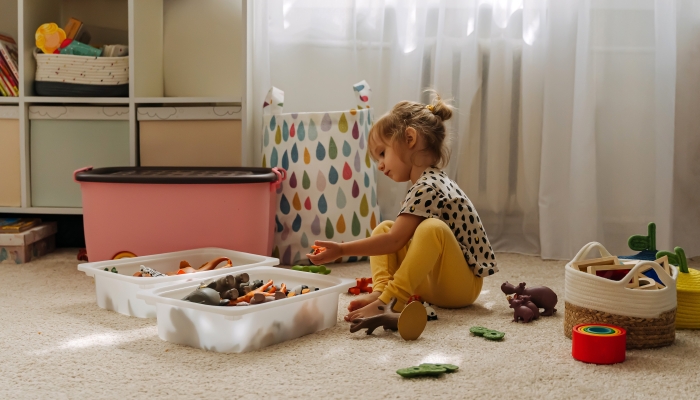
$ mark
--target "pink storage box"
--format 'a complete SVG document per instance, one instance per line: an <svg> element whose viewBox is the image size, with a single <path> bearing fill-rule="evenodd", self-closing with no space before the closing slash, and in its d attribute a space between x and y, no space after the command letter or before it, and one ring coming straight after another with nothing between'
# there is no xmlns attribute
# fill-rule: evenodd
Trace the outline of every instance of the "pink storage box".
<svg viewBox="0 0 700 400"><path fill-rule="evenodd" d="M88 257L91 262L113 259L118 253L127 251L140 256L209 247L217 247L266 256L271 254L273 244L276 191L286 176L285 170L280 168L200 167L116 167L94 169L88 167L74 171L74 178L81 186L85 237Z"/></svg>

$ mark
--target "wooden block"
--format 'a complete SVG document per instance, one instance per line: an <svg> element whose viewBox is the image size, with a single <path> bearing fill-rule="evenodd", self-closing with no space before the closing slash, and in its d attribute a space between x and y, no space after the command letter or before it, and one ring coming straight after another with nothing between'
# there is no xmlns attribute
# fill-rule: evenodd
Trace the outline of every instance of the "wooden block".
<svg viewBox="0 0 700 400"><path fill-rule="evenodd" d="M657 263L663 268L666 273L670 276L672 275L669 261L667 256L664 256L654 261Z"/></svg>
<svg viewBox="0 0 700 400"><path fill-rule="evenodd" d="M572 267L577 268L583 272L587 272L587 266L606 265L620 265L619 259L615 256L609 256L611 257L606 257L581 261L572 263Z"/></svg>

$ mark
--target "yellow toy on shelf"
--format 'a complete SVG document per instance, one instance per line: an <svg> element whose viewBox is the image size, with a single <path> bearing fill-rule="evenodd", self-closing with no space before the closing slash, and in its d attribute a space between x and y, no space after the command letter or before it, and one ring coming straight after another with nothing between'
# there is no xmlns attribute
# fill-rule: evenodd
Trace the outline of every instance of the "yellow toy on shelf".
<svg viewBox="0 0 700 400"><path fill-rule="evenodd" d="M35 34L36 46L46 54L52 54L57 52L63 42L66 38L66 32L54 23L45 23L38 28Z"/></svg>
<svg viewBox="0 0 700 400"><path fill-rule="evenodd" d="M684 250L680 247L675 247L674 252L662 251L657 253L658 258L666 256L669 262L679 267L679 272L677 282L677 302L676 325L676 329L700 329L700 271L688 268Z"/></svg>

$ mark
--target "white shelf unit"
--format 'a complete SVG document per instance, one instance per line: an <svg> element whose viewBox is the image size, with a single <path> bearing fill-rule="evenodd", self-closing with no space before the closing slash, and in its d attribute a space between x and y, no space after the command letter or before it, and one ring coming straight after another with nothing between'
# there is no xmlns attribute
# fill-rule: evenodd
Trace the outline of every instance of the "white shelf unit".
<svg viewBox="0 0 700 400"><path fill-rule="evenodd" d="M21 207L0 205L0 213L82 214L82 207L32 207L30 172L31 159L29 106L128 106L129 112L130 166L139 165L137 108L141 106L242 106L242 129L249 126L246 102L250 97L247 93L249 48L247 11L251 5L249 0L0 0L0 33L8 34L17 40L19 51L20 97L0 97L0 106L19 106L21 182ZM36 66L32 53L35 46L35 31L43 23L54 22L63 27L71 16L84 22L92 37L91 44L125 44L129 46L129 96L117 98L67 97L49 97L37 96L34 90L34 74ZM247 144L243 134L241 165L248 165Z"/></svg>

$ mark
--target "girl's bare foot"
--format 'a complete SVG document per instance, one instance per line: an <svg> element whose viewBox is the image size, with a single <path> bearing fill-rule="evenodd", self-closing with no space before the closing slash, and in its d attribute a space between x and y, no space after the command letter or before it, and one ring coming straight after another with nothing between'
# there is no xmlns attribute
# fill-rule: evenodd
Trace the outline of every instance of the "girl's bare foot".
<svg viewBox="0 0 700 400"><path fill-rule="evenodd" d="M374 291L371 293L360 296L355 300L351 301L348 307L348 311L354 311L359 309L371 303L377 299L382 293L378 291Z"/></svg>
<svg viewBox="0 0 700 400"><path fill-rule="evenodd" d="M346 321L351 322L354 320L362 318L366 318L381 314L385 311L379 309L380 306L387 306L380 299L376 299L362 308L352 311L344 317Z"/></svg>

